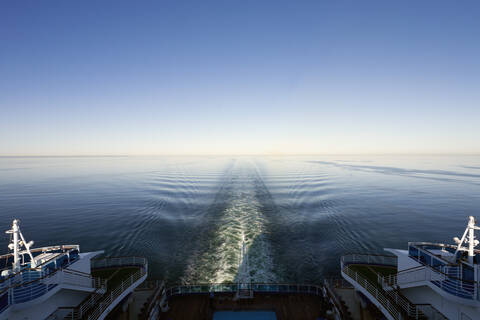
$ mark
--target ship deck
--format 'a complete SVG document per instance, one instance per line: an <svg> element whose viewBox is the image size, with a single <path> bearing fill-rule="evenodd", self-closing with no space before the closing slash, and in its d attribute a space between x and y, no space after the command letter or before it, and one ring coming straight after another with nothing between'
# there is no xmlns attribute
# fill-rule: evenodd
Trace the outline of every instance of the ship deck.
<svg viewBox="0 0 480 320"><path fill-rule="evenodd" d="M188 319L199 319L209 320L213 319L215 311L274 311L277 320L297 319L313 320L324 317L327 307L322 298L318 296L305 294L285 294L263 293L255 293L253 298L234 300L234 294L230 293L218 293L211 297L207 294L193 294L174 296L169 299L170 310L160 315L161 320L176 319L190 320Z"/></svg>

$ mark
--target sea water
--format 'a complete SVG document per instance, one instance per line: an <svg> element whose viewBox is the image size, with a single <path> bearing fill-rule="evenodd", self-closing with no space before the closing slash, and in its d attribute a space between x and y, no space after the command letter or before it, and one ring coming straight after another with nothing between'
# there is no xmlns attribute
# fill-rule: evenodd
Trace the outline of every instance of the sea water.
<svg viewBox="0 0 480 320"><path fill-rule="evenodd" d="M384 247L407 248L407 241L430 241L452 243L452 237L462 235L469 215L480 217L480 156L384 156L274 156L252 157L240 156L160 157L0 157L0 231L9 229L12 219L20 218L23 234L37 246L61 244L79 244L82 251L103 250L110 256L138 255L148 257L150 278L165 279L170 283L229 282L238 279L241 270L246 270L253 282L301 282L318 283L325 277L339 277L339 263L342 253L384 253ZM8 235L0 236L0 252L7 253ZM241 250L245 243L248 261L242 261ZM248 263L248 268L239 268L242 263Z"/></svg>

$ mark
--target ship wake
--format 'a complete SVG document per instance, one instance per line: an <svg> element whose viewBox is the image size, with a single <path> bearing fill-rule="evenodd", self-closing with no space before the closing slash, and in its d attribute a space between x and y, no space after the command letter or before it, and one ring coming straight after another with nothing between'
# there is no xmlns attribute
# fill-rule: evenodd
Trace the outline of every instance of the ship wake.
<svg viewBox="0 0 480 320"><path fill-rule="evenodd" d="M184 279L185 283L203 282L214 283L235 282L239 280L248 278L253 282L272 282L276 280L277 276L274 270L273 255L268 235L268 218L262 211L262 204L259 195L259 188L265 188L258 175L252 166L236 164L230 171L224 186L217 197L216 203L212 208L221 208L218 213L212 213L214 226L204 238L201 234L197 252L191 259ZM242 249L245 242L245 249L248 253L249 275L242 274L240 266L242 262Z"/></svg>

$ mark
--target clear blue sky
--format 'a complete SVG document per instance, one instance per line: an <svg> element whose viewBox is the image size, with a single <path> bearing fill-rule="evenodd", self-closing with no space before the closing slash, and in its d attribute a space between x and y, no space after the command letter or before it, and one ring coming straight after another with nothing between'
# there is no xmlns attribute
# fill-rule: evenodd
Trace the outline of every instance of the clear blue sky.
<svg viewBox="0 0 480 320"><path fill-rule="evenodd" d="M480 1L232 1L187 1L169 1L0 1L0 155L149 154L360 153L480 153Z"/></svg>

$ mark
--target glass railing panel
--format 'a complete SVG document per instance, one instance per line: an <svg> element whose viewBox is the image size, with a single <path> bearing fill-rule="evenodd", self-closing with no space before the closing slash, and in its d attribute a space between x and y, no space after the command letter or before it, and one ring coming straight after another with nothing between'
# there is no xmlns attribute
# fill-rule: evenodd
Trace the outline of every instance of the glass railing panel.
<svg viewBox="0 0 480 320"><path fill-rule="evenodd" d="M419 256L419 261L424 264L431 265L431 256L427 254L424 252L420 251Z"/></svg>
<svg viewBox="0 0 480 320"><path fill-rule="evenodd" d="M0 296L0 312L4 311L8 306L9 304L9 294L7 290L7 292Z"/></svg>
<svg viewBox="0 0 480 320"><path fill-rule="evenodd" d="M474 269L470 266L463 264L462 265L462 279L469 281L474 281Z"/></svg>

